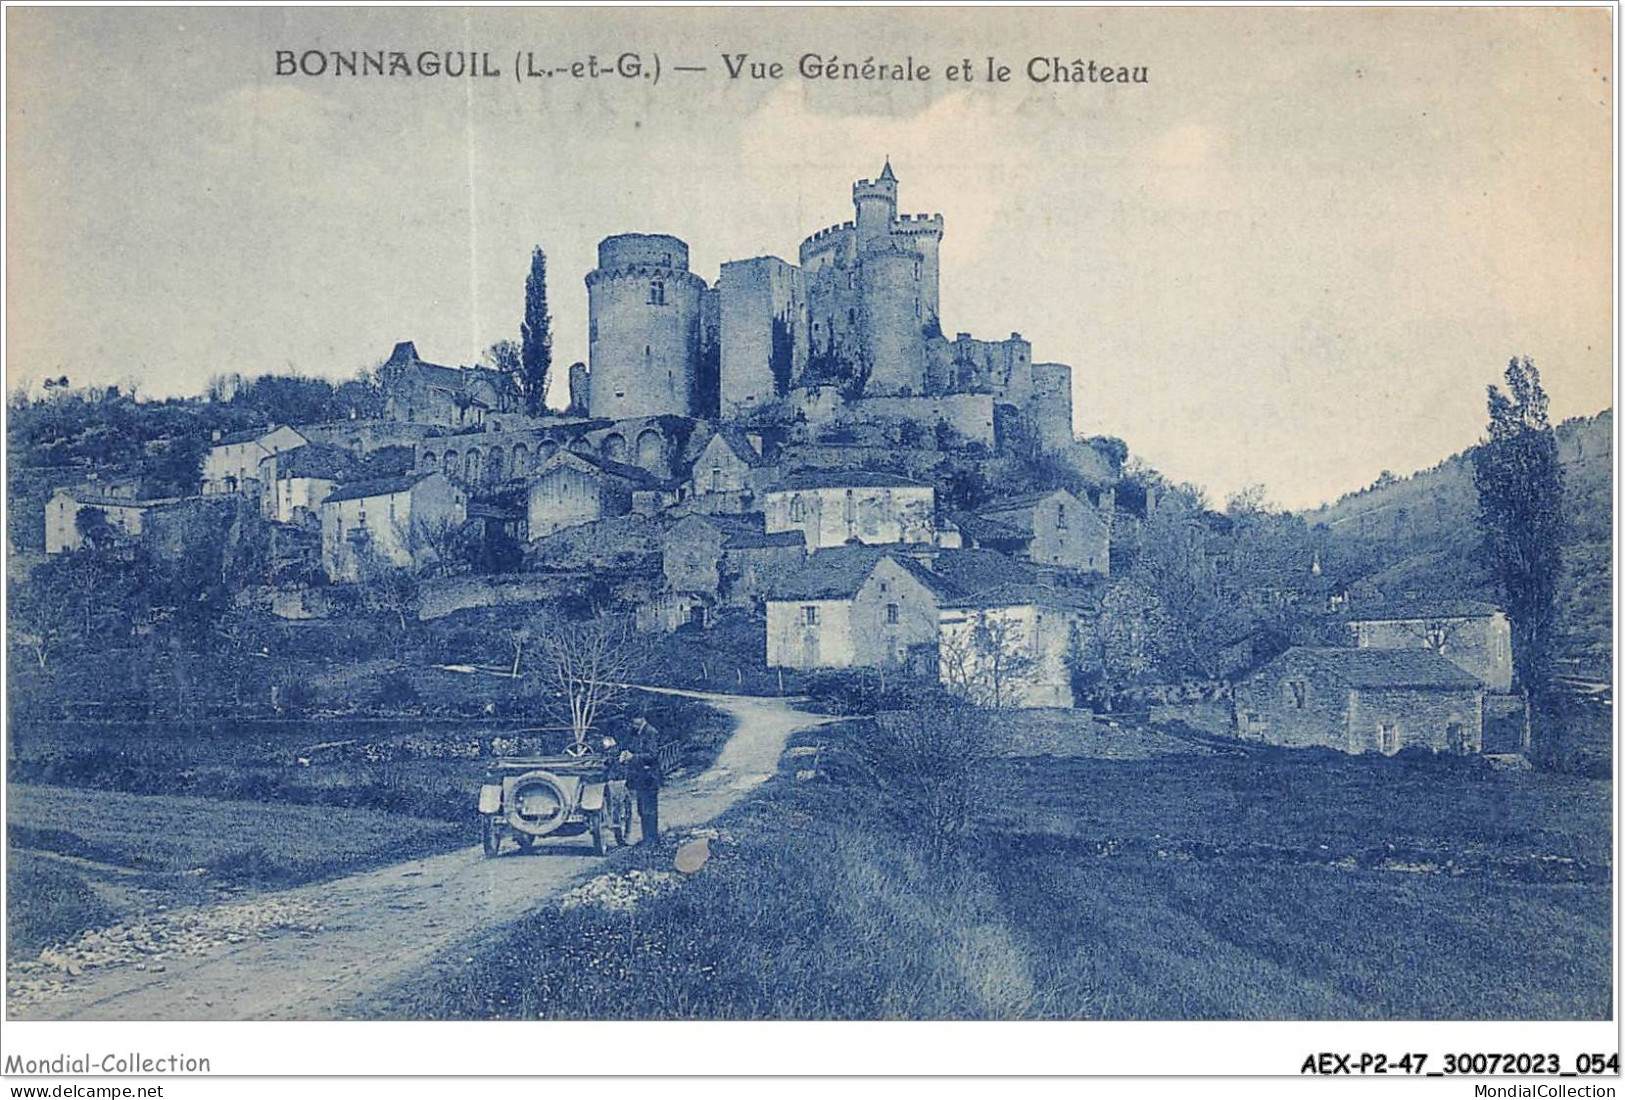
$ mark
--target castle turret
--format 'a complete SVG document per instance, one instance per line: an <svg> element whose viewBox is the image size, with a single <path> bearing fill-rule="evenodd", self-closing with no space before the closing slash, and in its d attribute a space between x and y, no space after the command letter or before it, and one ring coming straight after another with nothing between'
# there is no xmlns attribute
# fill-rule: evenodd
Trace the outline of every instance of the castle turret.
<svg viewBox="0 0 1625 1100"><path fill-rule="evenodd" d="M925 312L920 287L923 258L907 244L906 239L889 236L873 242L863 251L861 275L862 308L861 325L864 351L869 360L870 374L867 391L873 394L923 393L925 389L925 364L923 326Z"/></svg>
<svg viewBox="0 0 1625 1100"><path fill-rule="evenodd" d="M856 210L857 235L860 246L874 239L888 234L896 217L898 183L888 159L879 178L858 180L853 186L853 199Z"/></svg>
<svg viewBox="0 0 1625 1100"><path fill-rule="evenodd" d="M589 300L590 413L596 417L621 418L667 414L693 415L700 357L702 299L706 286L704 280L688 271L688 246L670 235L632 233L605 238L598 247L598 268L586 275Z"/></svg>

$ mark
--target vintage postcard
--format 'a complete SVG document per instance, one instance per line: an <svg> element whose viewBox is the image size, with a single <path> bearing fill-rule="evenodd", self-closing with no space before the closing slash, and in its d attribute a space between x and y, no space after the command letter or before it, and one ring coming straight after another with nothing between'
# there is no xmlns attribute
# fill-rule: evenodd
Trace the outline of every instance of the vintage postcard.
<svg viewBox="0 0 1625 1100"><path fill-rule="evenodd" d="M1617 1074L1613 745L1614 11L1589 8L10 8L6 11L5 1005L9 1022L63 1025L5 1050L11 1075L276 1073L277 1051L97 1047L72 1026L121 1021L1575 1021L1557 1040L1285 1046L1245 1063L1259 1073ZM409 1042L356 1069L423 1068ZM1167 1050L1139 1072L1216 1070ZM1060 1068L1130 1072L1106 1049Z"/></svg>

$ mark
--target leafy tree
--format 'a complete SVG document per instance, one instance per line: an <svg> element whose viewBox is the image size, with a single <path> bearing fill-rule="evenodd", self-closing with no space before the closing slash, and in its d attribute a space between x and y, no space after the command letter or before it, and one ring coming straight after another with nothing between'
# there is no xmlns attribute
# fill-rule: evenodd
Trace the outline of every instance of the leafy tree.
<svg viewBox="0 0 1625 1100"><path fill-rule="evenodd" d="M1085 441L1088 446L1098 454L1111 470L1114 476L1120 475L1129 455L1128 445L1121 439L1113 436L1092 436Z"/></svg>
<svg viewBox="0 0 1625 1100"><path fill-rule="evenodd" d="M491 344L482 355L483 365L502 374L504 408L511 408L508 402L515 399L523 403L525 390L523 381L522 358L522 347L518 341L504 339Z"/></svg>
<svg viewBox="0 0 1625 1100"><path fill-rule="evenodd" d="M105 512L101 508L84 507L77 512L74 518L76 532L82 541L83 545L93 550L107 550L120 540L121 532L109 521Z"/></svg>
<svg viewBox="0 0 1625 1100"><path fill-rule="evenodd" d="M538 416L545 411L545 397L552 360L551 318L548 311L546 280L546 256L538 245L533 252L530 271L526 281L524 321L521 326L521 383L527 413Z"/></svg>
<svg viewBox="0 0 1625 1100"><path fill-rule="evenodd" d="M1268 490L1263 484L1253 483L1227 497L1225 509L1227 515L1233 518L1266 513L1272 510L1268 498Z"/></svg>
<svg viewBox="0 0 1625 1100"><path fill-rule="evenodd" d="M777 397L789 393L794 359L794 327L788 314L776 314L771 321L769 366L774 380L774 392Z"/></svg>
<svg viewBox="0 0 1625 1100"><path fill-rule="evenodd" d="M1478 521L1492 574L1512 625L1514 671L1526 703L1526 737L1536 718L1548 710L1552 676L1554 601L1565 533L1562 509L1564 479L1555 434L1548 420L1548 400L1533 360L1512 358L1505 373L1506 391L1494 385L1487 387L1488 439L1472 453L1474 478L1478 494Z"/></svg>

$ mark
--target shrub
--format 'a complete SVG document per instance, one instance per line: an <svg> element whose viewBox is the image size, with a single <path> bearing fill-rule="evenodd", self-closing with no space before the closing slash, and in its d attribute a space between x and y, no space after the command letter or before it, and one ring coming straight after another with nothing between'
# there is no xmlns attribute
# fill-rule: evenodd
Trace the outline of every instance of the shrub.
<svg viewBox="0 0 1625 1100"><path fill-rule="evenodd" d="M405 672L392 672L381 677L375 698L378 703L385 706L404 708L414 706L420 702L420 695L416 686Z"/></svg>
<svg viewBox="0 0 1625 1100"><path fill-rule="evenodd" d="M96 895L86 882L74 873L13 851L7 868L7 919L8 947L13 960L50 944L67 940L90 928L106 925L114 919L114 914Z"/></svg>

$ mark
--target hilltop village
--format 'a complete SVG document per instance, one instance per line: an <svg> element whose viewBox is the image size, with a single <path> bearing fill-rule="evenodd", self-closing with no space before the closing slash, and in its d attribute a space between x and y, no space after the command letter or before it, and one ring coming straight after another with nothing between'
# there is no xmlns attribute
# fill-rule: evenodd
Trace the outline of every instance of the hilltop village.
<svg viewBox="0 0 1625 1100"><path fill-rule="evenodd" d="M1032 707L1111 706L1113 689L1185 670L1186 696L1222 704L1231 730L1259 740L1391 753L1406 745L1477 752L1512 683L1506 616L1489 604L1359 587L1303 523L1281 516L1264 555L1182 488L1125 473L1126 447L1111 437L1075 438L1073 367L1036 356L1019 331L996 339L944 331L940 314L942 214L903 212L892 165L852 185L853 218L807 235L793 263L772 255L724 262L714 286L690 270L689 244L673 236L635 232L604 238L586 278L589 358L568 368L568 410L527 407L509 370L430 363L405 339L375 369L376 405L344 416L216 432L201 457L194 490L156 495L138 475L57 485L45 504L44 550L49 556L131 541L173 558L204 530L270 548L234 600L290 622L334 616L356 593L412 587L410 614L429 620L472 607L523 605L625 614L647 635L727 628L767 670L879 670L946 687L981 705ZM1196 578L1187 597L1171 593L1172 570ZM1179 618L1199 603L1207 617L1196 631ZM1113 582L1132 563L1135 583Z"/></svg>

